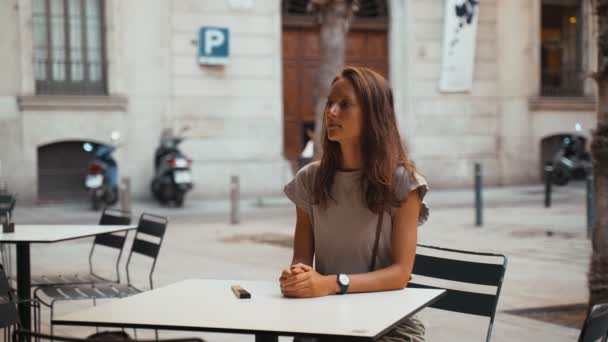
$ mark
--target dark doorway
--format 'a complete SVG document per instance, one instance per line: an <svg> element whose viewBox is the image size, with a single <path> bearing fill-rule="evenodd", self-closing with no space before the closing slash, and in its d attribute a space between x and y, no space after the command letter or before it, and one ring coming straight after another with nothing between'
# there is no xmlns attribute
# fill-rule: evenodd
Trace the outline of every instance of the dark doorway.
<svg viewBox="0 0 608 342"><path fill-rule="evenodd" d="M39 201L79 201L87 199L87 193L84 183L88 165L92 157L91 153L85 151L83 147L85 141L66 141L39 146L38 150L38 197Z"/></svg>

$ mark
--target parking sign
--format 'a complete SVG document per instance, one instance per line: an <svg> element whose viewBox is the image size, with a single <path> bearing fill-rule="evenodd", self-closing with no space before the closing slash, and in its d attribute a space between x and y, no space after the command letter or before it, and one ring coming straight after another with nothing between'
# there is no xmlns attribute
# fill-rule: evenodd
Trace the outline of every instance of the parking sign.
<svg viewBox="0 0 608 342"><path fill-rule="evenodd" d="M229 32L228 28L212 27L200 27L199 34L198 59L200 64L209 65L222 65L227 63L229 54Z"/></svg>

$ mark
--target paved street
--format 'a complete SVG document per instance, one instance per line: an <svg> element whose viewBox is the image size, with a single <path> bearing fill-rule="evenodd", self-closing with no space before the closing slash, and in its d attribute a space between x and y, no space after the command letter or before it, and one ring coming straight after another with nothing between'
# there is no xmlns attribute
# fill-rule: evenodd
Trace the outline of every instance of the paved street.
<svg viewBox="0 0 608 342"><path fill-rule="evenodd" d="M590 246L585 234L585 194L583 184L574 184L566 188L556 188L553 208L543 208L543 190L541 186L532 186L486 189L484 193L485 207L483 228L474 227L473 191L431 191L426 199L431 207L430 219L420 230L420 243L470 250L502 253L508 256L509 262L492 338L494 342L521 341L574 341L578 335L578 330L504 313L509 310L587 302L586 275ZM156 287L188 278L215 278L275 280L291 258L289 242L295 220L295 210L283 197L258 199L244 199L241 203L241 224L229 225L229 208L227 203L187 200L184 209L163 208L150 201L134 202L135 221L142 211L169 216L170 223L155 274ZM69 272L87 269L87 257L92 239L32 247L32 269L35 274ZM427 325L428 341L483 341L488 320L432 310L423 310L421 316ZM23 206L18 204L14 214L16 223L96 223L99 213L91 212L86 203L37 206ZM202 334L211 341L253 341L253 336ZM57 314L88 307L90 303L58 303ZM91 333L93 329L57 327L56 332L74 335ZM135 270L133 276L144 285L148 275ZM44 330L48 330L48 310L43 309ZM101 262L103 272L111 272L112 264ZM138 331L138 337L146 336L150 332ZM173 336L177 333L163 333L162 336ZM144 267L146 262L133 265Z"/></svg>

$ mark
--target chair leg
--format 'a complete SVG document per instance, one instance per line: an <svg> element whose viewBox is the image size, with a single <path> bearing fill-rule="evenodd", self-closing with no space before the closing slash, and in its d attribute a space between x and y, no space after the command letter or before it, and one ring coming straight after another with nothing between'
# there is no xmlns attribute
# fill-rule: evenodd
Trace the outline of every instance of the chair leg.
<svg viewBox="0 0 608 342"><path fill-rule="evenodd" d="M7 277L10 277L10 274L8 270L9 264L8 266L6 252L6 248L5 244L1 243L0 244L0 264L4 267Z"/></svg>
<svg viewBox="0 0 608 342"><path fill-rule="evenodd" d="M35 312L37 312L37 333L41 333L41 306L39 302L36 302L36 308ZM40 341L40 337L37 337L36 340L38 342Z"/></svg>
<svg viewBox="0 0 608 342"><path fill-rule="evenodd" d="M53 300L48 304L40 299L38 295L38 291L42 288L40 287L39 287L34 290L34 303L35 309L34 313L36 318L36 311L37 313L37 319L38 333L42 332L41 326L42 324L42 316L41 318L42 305L43 305L49 308L51 317L50 324L51 322L50 327L51 333L52 335L53 329L52 320L53 316L53 312L55 301L56 300ZM40 338L37 339L40 340Z"/></svg>
<svg viewBox="0 0 608 342"><path fill-rule="evenodd" d="M38 309L37 307L38 313L38 332L40 333L42 331L41 328L41 311L42 307L39 302L38 305Z"/></svg>
<svg viewBox="0 0 608 342"><path fill-rule="evenodd" d="M96 325L95 328L95 332L98 333L99 333L99 326ZM96 306L96 299L94 298L92 298L93 306Z"/></svg>
<svg viewBox="0 0 608 342"><path fill-rule="evenodd" d="M52 302L50 308L50 335L55 335L53 334L54 332L53 323L52 323L54 315L54 302Z"/></svg>
<svg viewBox="0 0 608 342"><path fill-rule="evenodd" d="M155 333L155 337L156 341L159 341L158 329L154 329Z"/></svg>
<svg viewBox="0 0 608 342"><path fill-rule="evenodd" d="M7 271L8 273L9 278L13 276L12 251L12 246L10 245L7 246L8 258L8 262L9 266Z"/></svg>

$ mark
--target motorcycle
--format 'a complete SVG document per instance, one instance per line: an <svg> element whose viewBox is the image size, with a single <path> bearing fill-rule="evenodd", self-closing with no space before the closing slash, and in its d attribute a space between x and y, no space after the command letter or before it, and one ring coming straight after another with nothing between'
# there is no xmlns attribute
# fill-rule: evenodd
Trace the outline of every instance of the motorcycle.
<svg viewBox="0 0 608 342"><path fill-rule="evenodd" d="M102 204L109 205L115 205L119 198L118 191L118 166L112 154L117 148L116 142L121 138L119 132L112 132L112 138L113 145L105 144L99 144L95 145L91 143L85 143L83 147L85 151L94 153L94 158L89 164L88 171L85 180L85 186L88 190L91 203L92 210L99 210Z"/></svg>
<svg viewBox="0 0 608 342"><path fill-rule="evenodd" d="M155 170L155 175L151 183L151 190L153 197L162 204L166 204L172 202L179 207L183 206L185 196L193 187L191 168L192 161L183 154L179 149L179 145L183 140L182 133L186 131L189 127L184 127L178 135L174 135L170 129L165 130L161 136L160 143L155 152L154 162Z"/></svg>
<svg viewBox="0 0 608 342"><path fill-rule="evenodd" d="M591 170L592 164L590 155L586 149L586 138L577 133L564 135L559 149L554 156L552 164L553 168L552 179L553 184L562 186L567 184L571 180L583 180ZM581 129L580 124L576 124L576 131L580 133Z"/></svg>

